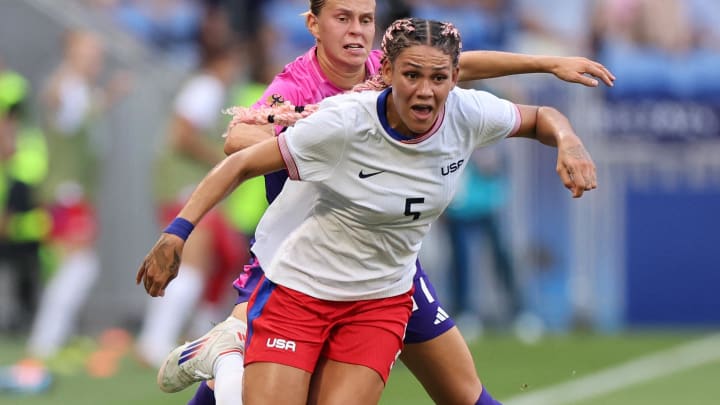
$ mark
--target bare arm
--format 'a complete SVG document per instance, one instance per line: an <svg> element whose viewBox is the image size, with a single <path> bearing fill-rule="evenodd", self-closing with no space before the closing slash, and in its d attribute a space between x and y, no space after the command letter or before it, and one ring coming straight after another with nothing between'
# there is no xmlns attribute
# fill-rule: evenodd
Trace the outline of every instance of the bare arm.
<svg viewBox="0 0 720 405"><path fill-rule="evenodd" d="M615 77L606 67L599 63L583 57L565 57L519 54L515 53L492 51L468 51L460 54L460 81L477 80L517 74L536 73L551 73L562 80L582 84L586 86L594 87L598 85L598 80L586 75L590 75L601 80L608 86L613 86Z"/></svg>
<svg viewBox="0 0 720 405"><path fill-rule="evenodd" d="M581 197L585 191L589 191L597 187L596 167L587 151L566 117L554 108L518 105L522 120L518 133L513 136L535 139L546 145L558 147L558 157L556 170L564 185L571 191L574 198Z"/></svg>
<svg viewBox="0 0 720 405"><path fill-rule="evenodd" d="M227 134L224 146L224 152L228 155L273 137L275 135L274 130L274 125L270 124L264 125L256 125L242 124L242 123L234 126Z"/></svg>
<svg viewBox="0 0 720 405"><path fill-rule="evenodd" d="M199 130L190 122L186 119L180 116L174 116L170 125L170 130L169 134L171 146L178 152L196 161L206 164L208 167L212 167L225 157L218 149L216 143L212 142L199 134Z"/></svg>
<svg viewBox="0 0 720 405"><path fill-rule="evenodd" d="M198 223L208 211L216 205L242 182L250 178L279 170L285 167L276 139L269 139L254 146L228 156L210 171L193 192L188 201L178 215L194 224ZM167 285L177 276L183 249L185 241L178 236L166 233L162 233L159 239L147 255L137 272L136 279L137 285L142 282L148 294L154 297L163 296Z"/></svg>

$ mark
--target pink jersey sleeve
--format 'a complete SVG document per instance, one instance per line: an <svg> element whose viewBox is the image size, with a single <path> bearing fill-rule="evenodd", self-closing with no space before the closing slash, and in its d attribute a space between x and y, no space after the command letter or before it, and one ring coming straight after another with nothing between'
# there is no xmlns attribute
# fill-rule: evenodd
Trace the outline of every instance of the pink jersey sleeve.
<svg viewBox="0 0 720 405"><path fill-rule="evenodd" d="M296 106L303 106L311 104L316 104L328 97L344 92L337 87L324 76L315 55L316 48L313 47L306 53L287 65L282 72L275 77L262 96L252 107L255 108L283 103L287 101ZM369 77L379 73L383 54L380 50L372 50L365 65ZM284 128L280 126L276 126L275 130L278 135Z"/></svg>

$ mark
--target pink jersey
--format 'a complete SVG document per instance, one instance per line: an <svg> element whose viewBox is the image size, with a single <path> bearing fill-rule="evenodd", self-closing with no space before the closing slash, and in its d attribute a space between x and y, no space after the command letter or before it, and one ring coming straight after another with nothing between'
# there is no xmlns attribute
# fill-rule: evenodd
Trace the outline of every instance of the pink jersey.
<svg viewBox="0 0 720 405"><path fill-rule="evenodd" d="M322 71L317 59L316 52L317 47L312 47L308 52L287 65L282 72L275 77L262 96L253 107L271 106L275 103L289 102L296 106L302 106L310 104L316 104L328 97L342 93L344 90L339 88L329 81ZM287 178L287 171L282 170L265 176L267 203L272 203L282 189ZM366 62L366 72L368 78L379 73L383 54L381 50L372 50ZM284 128L276 125L276 134Z"/></svg>
<svg viewBox="0 0 720 405"><path fill-rule="evenodd" d="M319 65L316 53L317 47L313 47L306 53L287 65L281 73L277 75L268 87L261 98L254 106L271 106L275 103L287 101L297 106L318 103L328 97L342 93L344 90L339 88L327 79ZM371 50L366 63L367 77L378 74L381 66L380 62L383 55L381 50Z"/></svg>

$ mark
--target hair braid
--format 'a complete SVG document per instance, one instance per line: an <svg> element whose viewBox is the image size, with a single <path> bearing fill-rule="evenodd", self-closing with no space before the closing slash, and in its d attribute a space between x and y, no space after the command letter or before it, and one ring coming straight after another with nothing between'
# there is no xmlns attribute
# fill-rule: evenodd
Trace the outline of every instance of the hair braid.
<svg viewBox="0 0 720 405"><path fill-rule="evenodd" d="M233 127L240 123L255 125L264 125L268 123L283 126L292 126L297 121L310 115L318 110L318 104L311 104L303 106L294 106L288 100L281 104L272 106L265 106L258 108L251 108L236 106L230 107L222 112L233 116L228 126L225 136L230 132ZM381 75L373 75L364 82L353 87L349 92L376 91L382 90L390 86L383 79Z"/></svg>
<svg viewBox="0 0 720 405"><path fill-rule="evenodd" d="M258 108L250 108L235 106L227 109L222 112L233 116L228 126L227 132L229 133L232 128L240 123L255 125L263 125L269 123L282 126L291 126L298 120L310 115L318 109L318 105L314 104L303 106L295 106L286 100L284 103L272 107L266 106Z"/></svg>
<svg viewBox="0 0 720 405"><path fill-rule="evenodd" d="M416 18L406 18L397 20L389 26L383 37L381 46L386 58L391 62L397 58L403 49L415 45L428 45L439 49L452 57L454 66L459 65L459 55L462 45L459 31L452 23Z"/></svg>

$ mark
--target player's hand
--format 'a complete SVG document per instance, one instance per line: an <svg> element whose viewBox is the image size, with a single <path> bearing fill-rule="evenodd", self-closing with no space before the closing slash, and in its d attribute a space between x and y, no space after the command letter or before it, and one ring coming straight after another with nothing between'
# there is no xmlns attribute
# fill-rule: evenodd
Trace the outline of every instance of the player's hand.
<svg viewBox="0 0 720 405"><path fill-rule="evenodd" d="M136 278L136 285L142 282L147 293L153 297L164 296L165 290L167 286L178 274L184 243L182 239L175 235L163 233L151 250L146 256L137 273Z"/></svg>
<svg viewBox="0 0 720 405"><path fill-rule="evenodd" d="M596 167L589 154L578 138L565 144L558 145L558 158L556 170L566 188L570 190L574 198L578 198L582 196L585 191L589 191L597 188L597 178Z"/></svg>
<svg viewBox="0 0 720 405"><path fill-rule="evenodd" d="M612 87L614 84L615 77L605 66L598 62L582 57L549 57L548 61L550 68L550 72L560 79L568 82L577 83L590 87L596 87L600 84L595 78L602 80L608 86Z"/></svg>

